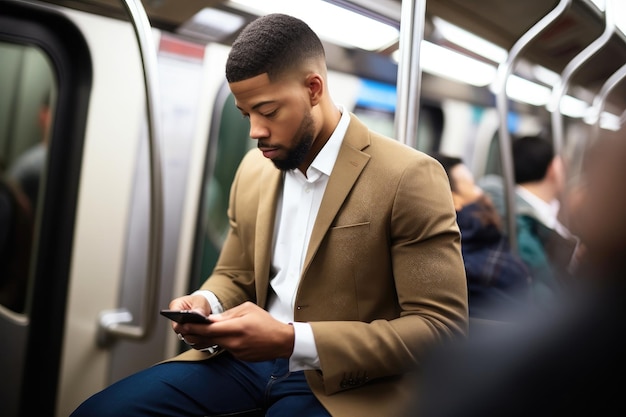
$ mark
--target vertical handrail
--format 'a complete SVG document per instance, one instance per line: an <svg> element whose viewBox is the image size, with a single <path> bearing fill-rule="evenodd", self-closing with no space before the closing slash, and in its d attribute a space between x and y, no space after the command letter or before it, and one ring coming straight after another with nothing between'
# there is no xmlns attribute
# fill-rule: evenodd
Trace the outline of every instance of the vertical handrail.
<svg viewBox="0 0 626 417"><path fill-rule="evenodd" d="M604 110L607 98L613 90L619 83L621 81L626 78L626 64L624 64L609 77L603 85L599 92L595 97L590 111L590 120L593 124L593 130L590 136L591 139L588 144L590 144L599 138L601 116Z"/></svg>
<svg viewBox="0 0 626 417"><path fill-rule="evenodd" d="M513 70L515 62L524 49L550 25L563 14L564 14L571 4L572 0L561 0L554 8L534 25L518 39L510 50L506 60L498 66L497 76L495 82L497 94L496 100L499 117L499 147L503 173L503 193L505 197L505 205L508 235L511 248L516 253L518 249L517 240L515 199L511 139L508 128L508 100L506 90L507 81Z"/></svg>
<svg viewBox="0 0 626 417"><path fill-rule="evenodd" d="M552 91L548 108L551 112L553 139L555 154L561 154L563 146L563 126L562 115L560 105L563 97L569 86L571 79L578 69L586 62L609 41L615 30L612 0L606 0L604 16L605 16L605 28L602 34L573 58L566 66L562 72L559 81Z"/></svg>
<svg viewBox="0 0 626 417"><path fill-rule="evenodd" d="M150 171L150 219L147 276L144 290L143 299L137 301L142 303L142 316L139 325L129 324L133 320L131 312L123 308L115 310L102 312L99 318L98 343L102 346L109 344L113 338L122 338L140 340L147 338L154 327L156 298L160 281L161 267L163 216L162 185L162 171L159 147L160 143L160 120L157 67L156 46L152 35L150 22L140 0L121 0L128 13L136 35L142 61L146 94L146 98Z"/></svg>
<svg viewBox="0 0 626 417"><path fill-rule="evenodd" d="M415 148L417 144L417 128L420 108L421 86L421 68L420 59L421 43L423 39L425 16L426 0L411 0L402 2L401 13L397 86L397 104L394 122L396 138L401 142Z"/></svg>

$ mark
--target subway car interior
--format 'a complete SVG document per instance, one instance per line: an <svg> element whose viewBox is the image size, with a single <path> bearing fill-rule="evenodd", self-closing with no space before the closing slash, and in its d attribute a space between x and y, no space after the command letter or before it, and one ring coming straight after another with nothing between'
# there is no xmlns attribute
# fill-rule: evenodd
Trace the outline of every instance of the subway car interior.
<svg viewBox="0 0 626 417"><path fill-rule="evenodd" d="M186 349L157 311L173 298L194 291L212 271L229 225L226 214L229 188L240 159L256 143L249 139L249 126L235 106L223 73L229 46L243 27L260 15L279 11L302 18L321 36L326 50L332 96L374 129L424 152L441 151L462 157L478 180L490 174L502 178L508 208L512 205L511 137L547 132L575 170L588 146L604 132L619 132L626 121L626 4L620 0L402 0L256 0L0 0L0 335L0 368L3 374L0 390L0 416L13 417L31 415L66 417L83 399L119 379ZM31 176L20 190L13 178L19 166ZM506 218L513 243L513 212L508 209Z"/></svg>

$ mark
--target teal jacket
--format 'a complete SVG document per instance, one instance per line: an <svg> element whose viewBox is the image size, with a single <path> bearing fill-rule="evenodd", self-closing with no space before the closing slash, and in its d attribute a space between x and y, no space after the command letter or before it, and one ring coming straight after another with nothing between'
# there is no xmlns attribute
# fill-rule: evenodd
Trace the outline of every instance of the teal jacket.
<svg viewBox="0 0 626 417"><path fill-rule="evenodd" d="M534 304L547 305L560 290L561 284L568 274L568 267L575 246L555 231L549 228L532 216L525 214L518 214L516 218L518 251L520 257L529 268L532 279L532 295Z"/></svg>

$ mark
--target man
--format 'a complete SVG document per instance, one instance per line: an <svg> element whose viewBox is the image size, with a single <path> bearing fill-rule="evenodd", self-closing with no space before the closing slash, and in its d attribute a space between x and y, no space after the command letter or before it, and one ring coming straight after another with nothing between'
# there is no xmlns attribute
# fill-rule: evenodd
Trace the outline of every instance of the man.
<svg viewBox="0 0 626 417"><path fill-rule="evenodd" d="M513 141L512 146L516 200L515 199L517 240L519 255L531 271L534 303L540 306L548 305L554 301L554 296L560 293L569 275L577 243L576 239L559 220L560 200L564 191L566 173L562 158L555 154L552 143L541 135L521 137ZM486 179L479 183L490 195L499 209L504 208L501 182L494 185L491 179Z"/></svg>
<svg viewBox="0 0 626 417"><path fill-rule="evenodd" d="M259 18L245 28L233 45L226 64L226 76L237 107L250 121L250 135L259 145L243 159L232 184L228 213L231 227L214 271L196 293L173 300L168 308L194 310L209 318L210 324L173 324L174 331L194 349L116 383L85 402L71 416L203 416L259 410L266 416L395 416L413 395L411 374L424 354L440 341L464 336L467 330L467 294L458 227L445 172L432 158L397 142L374 133L353 116L333 103L328 91L324 53L320 40L304 22L286 15L274 14Z"/></svg>
<svg viewBox="0 0 626 417"><path fill-rule="evenodd" d="M565 187L565 169L562 158L554 153L553 145L547 140L539 136L525 136L514 141L512 147L517 199L517 236L520 255L530 268L533 276L534 297L539 305L552 303L554 295L560 292L567 278L577 242L566 227L562 225L558 219L561 198Z"/></svg>

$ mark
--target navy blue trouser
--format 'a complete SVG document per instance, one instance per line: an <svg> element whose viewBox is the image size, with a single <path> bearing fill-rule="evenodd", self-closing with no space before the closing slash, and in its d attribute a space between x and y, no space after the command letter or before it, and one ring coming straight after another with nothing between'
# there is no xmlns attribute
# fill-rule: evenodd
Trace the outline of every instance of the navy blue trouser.
<svg viewBox="0 0 626 417"><path fill-rule="evenodd" d="M196 362L169 362L153 366L123 379L89 398L74 411L70 417L152 417L160 416L179 417L210 416L257 409L264 410L266 416L330 417L330 415L313 395L307 383L303 372L288 372L288 360L282 359L260 362L245 362L237 360L227 353L223 353L212 359Z"/></svg>

